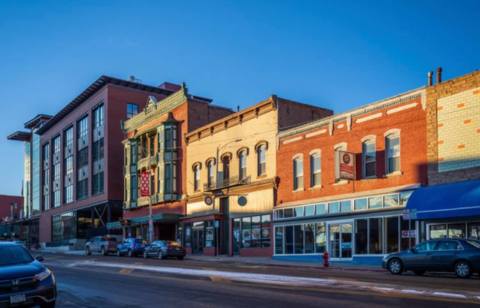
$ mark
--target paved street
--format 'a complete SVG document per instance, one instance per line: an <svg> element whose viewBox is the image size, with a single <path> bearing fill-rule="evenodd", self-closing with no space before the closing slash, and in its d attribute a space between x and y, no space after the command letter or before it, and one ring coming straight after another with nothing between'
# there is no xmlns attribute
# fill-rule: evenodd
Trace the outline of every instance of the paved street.
<svg viewBox="0 0 480 308"><path fill-rule="evenodd" d="M90 257L47 254L45 263L56 273L60 295L58 301L60 307L151 307L183 307L192 305L203 307L246 307L275 306L284 307L298 305L306 307L351 304L362 307L382 307L400 305L419 307L430 305L437 307L454 307L476 305L480 304L480 280L478 276L467 280L461 280L449 275L432 275L424 277L416 277L412 275L393 276L384 272L351 270L347 269L318 269L306 267L286 267L233 263L206 262L195 260L150 260L95 256Z"/></svg>

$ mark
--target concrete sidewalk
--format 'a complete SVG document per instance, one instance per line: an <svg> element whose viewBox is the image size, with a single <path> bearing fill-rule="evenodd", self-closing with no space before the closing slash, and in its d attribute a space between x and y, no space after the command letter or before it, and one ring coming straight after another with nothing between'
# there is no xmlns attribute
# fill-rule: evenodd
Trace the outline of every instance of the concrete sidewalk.
<svg viewBox="0 0 480 308"><path fill-rule="evenodd" d="M277 260L267 257L251 257L229 256L206 256L188 255L185 259L203 262L216 262L255 265L277 266L284 267L298 267L322 269L326 269L322 263L295 261L283 261ZM380 267L371 265L362 265L362 266L350 264L345 262L331 262L329 268L334 269L341 270L343 269L348 270L371 271L383 272L385 270Z"/></svg>

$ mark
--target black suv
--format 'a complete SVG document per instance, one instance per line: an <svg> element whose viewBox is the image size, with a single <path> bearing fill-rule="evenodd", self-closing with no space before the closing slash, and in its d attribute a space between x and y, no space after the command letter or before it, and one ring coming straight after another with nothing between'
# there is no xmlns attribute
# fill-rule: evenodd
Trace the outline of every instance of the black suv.
<svg viewBox="0 0 480 308"><path fill-rule="evenodd" d="M33 258L29 251L21 245L11 242L0 242L0 307L22 305L40 305L40 307L55 307L55 303L57 294L56 284L54 275L50 270L40 263L44 259L41 257Z"/></svg>

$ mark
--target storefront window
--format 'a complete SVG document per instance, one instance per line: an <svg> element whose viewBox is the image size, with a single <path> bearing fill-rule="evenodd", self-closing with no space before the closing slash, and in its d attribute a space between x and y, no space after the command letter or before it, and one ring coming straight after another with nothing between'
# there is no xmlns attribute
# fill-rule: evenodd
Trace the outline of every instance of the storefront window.
<svg viewBox="0 0 480 308"><path fill-rule="evenodd" d="M261 217L259 216L254 216L251 218L252 224L251 239L251 243L250 247L261 247Z"/></svg>
<svg viewBox="0 0 480 308"><path fill-rule="evenodd" d="M358 254L367 254L368 252L368 220L366 219L357 219L359 220L355 220L355 253Z"/></svg>
<svg viewBox="0 0 480 308"><path fill-rule="evenodd" d="M398 194L393 194L389 195L385 195L384 198L384 207L395 207L399 205L399 198Z"/></svg>
<svg viewBox="0 0 480 308"><path fill-rule="evenodd" d="M323 215L327 213L326 204L316 204L315 207L316 211L316 215Z"/></svg>
<svg viewBox="0 0 480 308"><path fill-rule="evenodd" d="M416 230L415 226L415 222L410 220L405 220L401 218L400 217L401 225L401 250L406 250L412 248L415 244Z"/></svg>
<svg viewBox="0 0 480 308"><path fill-rule="evenodd" d="M288 254L293 254L293 226L286 226L285 229L285 253Z"/></svg>
<svg viewBox="0 0 480 308"><path fill-rule="evenodd" d="M297 207L294 209L295 217L303 217L304 215L304 207Z"/></svg>
<svg viewBox="0 0 480 308"><path fill-rule="evenodd" d="M284 212L282 208L281 210L278 210L274 213L276 213L276 218L279 219L283 219L284 217Z"/></svg>
<svg viewBox="0 0 480 308"><path fill-rule="evenodd" d="M379 254L383 253L383 231L382 224L383 218L373 218L369 219L369 254Z"/></svg>
<svg viewBox="0 0 480 308"><path fill-rule="evenodd" d="M340 212L340 203L338 202L333 202L328 204L329 209L329 213L331 214L335 214Z"/></svg>
<svg viewBox="0 0 480 308"><path fill-rule="evenodd" d="M340 202L341 212L344 213L351 212L352 208L351 210L351 201L349 200L345 201Z"/></svg>
<svg viewBox="0 0 480 308"><path fill-rule="evenodd" d="M406 206L409 198L412 195L413 191L406 191L404 192L400 192L399 196L400 202L400 206Z"/></svg>
<svg viewBox="0 0 480 308"><path fill-rule="evenodd" d="M242 248L265 247L270 247L270 242L271 215L267 215L246 217L241 218L241 222L240 229Z"/></svg>
<svg viewBox="0 0 480 308"><path fill-rule="evenodd" d="M304 237L302 225L295 225L294 228L294 240L295 250L295 254L302 254L303 252L303 239Z"/></svg>
<svg viewBox="0 0 480 308"><path fill-rule="evenodd" d="M430 228L430 239L435 239L446 238L447 236L447 225L445 224L438 224L436 225L431 225Z"/></svg>
<svg viewBox="0 0 480 308"><path fill-rule="evenodd" d="M271 220L271 216L269 215L263 215L261 219L262 226L261 227L261 247L270 247L270 240Z"/></svg>
<svg viewBox="0 0 480 308"><path fill-rule="evenodd" d="M459 238L461 239L465 238L465 223L461 223L459 224L449 224L448 227L448 237L451 238Z"/></svg>
<svg viewBox="0 0 480 308"><path fill-rule="evenodd" d="M68 212L63 214L54 216L52 218L52 241L56 243L60 243L76 238L76 216L74 212Z"/></svg>
<svg viewBox="0 0 480 308"><path fill-rule="evenodd" d="M475 222L477 223L469 223L468 226L468 239L480 240L480 222Z"/></svg>
<svg viewBox="0 0 480 308"><path fill-rule="evenodd" d="M354 210L357 211L362 210L366 210L367 208L367 199L356 199L354 202Z"/></svg>
<svg viewBox="0 0 480 308"><path fill-rule="evenodd" d="M315 215L315 207L314 205L310 205L305 207L305 216L311 216Z"/></svg>
<svg viewBox="0 0 480 308"><path fill-rule="evenodd" d="M184 246L187 247L191 247L191 226L190 224L186 224L185 227L185 232L184 237L185 235Z"/></svg>
<svg viewBox="0 0 480 308"><path fill-rule="evenodd" d="M389 217L387 218L386 219L386 232L387 244L386 242L387 253L395 252L399 251L399 217Z"/></svg>
<svg viewBox="0 0 480 308"><path fill-rule="evenodd" d="M213 223L213 221L207 221L205 225L205 247L215 247L215 229Z"/></svg>
<svg viewBox="0 0 480 308"><path fill-rule="evenodd" d="M287 208L289 209L284 209L284 218L290 218L294 217L294 213L292 208Z"/></svg>
<svg viewBox="0 0 480 308"><path fill-rule="evenodd" d="M316 226L315 245L316 254L317 253L322 253L325 251L326 247L326 227L325 223L317 223Z"/></svg>
<svg viewBox="0 0 480 308"><path fill-rule="evenodd" d="M369 209L378 209L383 207L383 198L381 196L378 196L374 197L370 197L369 200Z"/></svg>
<svg viewBox="0 0 480 308"><path fill-rule="evenodd" d="M243 217L242 220L242 248L247 248L251 247L251 217Z"/></svg>
<svg viewBox="0 0 480 308"><path fill-rule="evenodd" d="M283 254L284 252L283 246L284 236L284 227L275 227L275 253L278 254Z"/></svg>
<svg viewBox="0 0 480 308"><path fill-rule="evenodd" d="M306 254L309 253L314 253L315 236L314 233L315 232L314 228L314 224L310 223L312 224L308 224L304 225L304 229L305 235L304 233L305 240L305 244L304 251Z"/></svg>

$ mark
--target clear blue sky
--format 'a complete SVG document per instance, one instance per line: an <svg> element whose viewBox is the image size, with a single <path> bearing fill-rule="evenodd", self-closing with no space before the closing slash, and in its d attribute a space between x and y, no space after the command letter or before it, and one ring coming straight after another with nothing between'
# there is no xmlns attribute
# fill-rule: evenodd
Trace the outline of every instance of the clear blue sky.
<svg viewBox="0 0 480 308"><path fill-rule="evenodd" d="M0 124L0 194L20 194L22 170L22 147L20 143L7 141L6 136L11 132L23 128L23 123L38 113L53 114L102 74L123 78L134 75L145 83L156 85L163 81L186 82L193 93L214 98L217 104L246 107L272 94L331 108L339 112L423 85L426 80L426 72L442 65L446 79L480 69L480 1L244 1L13 1L1 0L0 5L0 106L2 113Z"/></svg>

